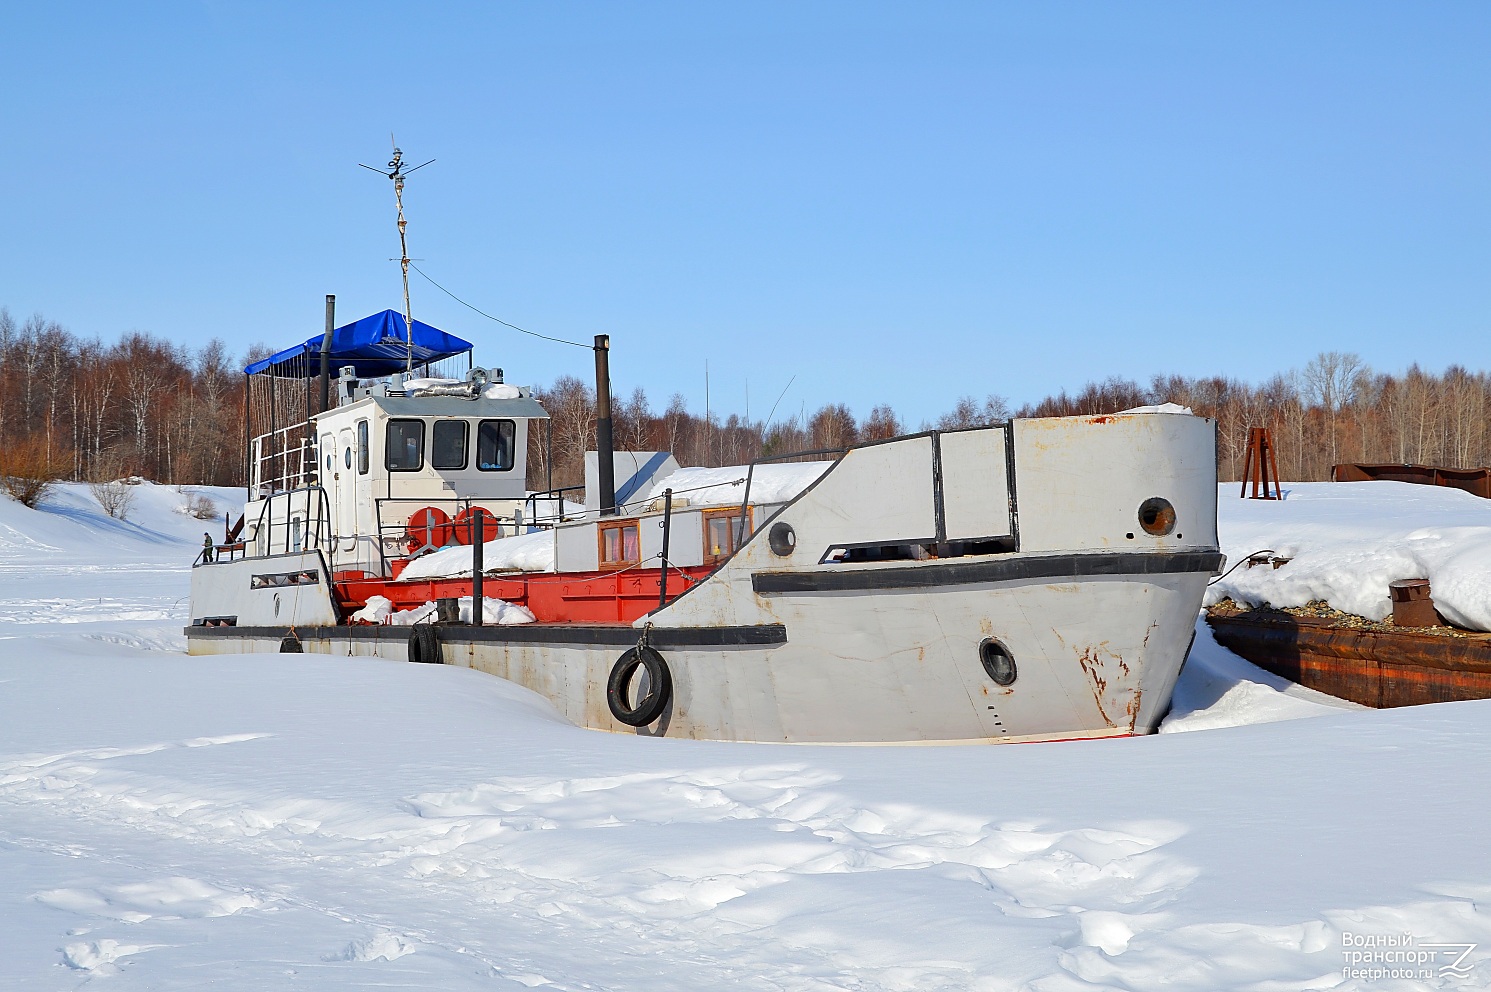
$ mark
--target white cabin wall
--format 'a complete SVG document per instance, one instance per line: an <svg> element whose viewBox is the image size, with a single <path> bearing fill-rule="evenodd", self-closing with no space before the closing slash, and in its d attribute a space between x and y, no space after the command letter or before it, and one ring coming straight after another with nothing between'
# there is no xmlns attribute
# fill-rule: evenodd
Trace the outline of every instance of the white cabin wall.
<svg viewBox="0 0 1491 992"><path fill-rule="evenodd" d="M669 561L676 566L696 566L703 563L704 542L702 510L694 508L676 509L672 512L669 530ZM639 518L640 553L644 563L651 561L650 567L657 565L657 556L662 552L663 516L660 512Z"/></svg>
<svg viewBox="0 0 1491 992"><path fill-rule="evenodd" d="M1169 414L1136 414L1014 421L1017 505L1021 552L1090 549L1149 551L1216 546L1215 422L1207 418ZM1178 519L1171 534L1155 538L1143 532L1137 516L1141 502L1156 495L1172 502Z"/></svg>
<svg viewBox="0 0 1491 992"><path fill-rule="evenodd" d="M678 471L680 466L671 453L650 451L622 451L613 451L613 480L618 503L633 504L632 509L649 494L654 484ZM598 512L600 505L598 452L587 451L584 457L585 507L592 513Z"/></svg>
<svg viewBox="0 0 1491 992"><path fill-rule="evenodd" d="M816 561L832 546L894 544L936 538L932 440L928 435L852 449L810 489L795 507L798 554Z"/></svg>
<svg viewBox="0 0 1491 992"><path fill-rule="evenodd" d="M1006 429L1000 427L939 433L945 537L949 541L1007 536L1012 534L1006 453Z"/></svg>
<svg viewBox="0 0 1491 992"><path fill-rule="evenodd" d="M594 522L557 527L555 531L556 570L561 572L572 571L595 571L599 568L597 527Z"/></svg>

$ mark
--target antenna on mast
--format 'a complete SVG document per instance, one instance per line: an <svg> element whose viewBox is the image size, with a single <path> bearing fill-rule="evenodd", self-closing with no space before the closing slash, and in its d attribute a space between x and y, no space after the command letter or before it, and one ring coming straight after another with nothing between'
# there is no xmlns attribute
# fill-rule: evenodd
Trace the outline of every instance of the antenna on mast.
<svg viewBox="0 0 1491 992"><path fill-rule="evenodd" d="M412 372L412 315L410 302L408 273L410 261L407 251L406 224L402 204L402 194L406 177L414 171L432 163L433 159L406 171L403 167L403 154L391 133L390 137L393 148L392 158L387 164L387 171L360 163L361 167L380 173L393 181L396 199L397 217L401 248L401 261L404 301L404 314L406 321L406 373Z"/></svg>

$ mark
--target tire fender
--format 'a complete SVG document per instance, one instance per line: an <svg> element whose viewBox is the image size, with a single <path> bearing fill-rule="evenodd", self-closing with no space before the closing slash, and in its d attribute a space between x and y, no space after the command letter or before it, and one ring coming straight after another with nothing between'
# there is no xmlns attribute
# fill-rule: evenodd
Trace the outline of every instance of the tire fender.
<svg viewBox="0 0 1491 992"><path fill-rule="evenodd" d="M642 727L652 723L662 715L671 699L672 681L669 667L661 655L650 646L640 645L630 649L618 658L611 670L607 685L607 703L613 717L623 724L634 727ZM634 706L627 699L628 686L639 667L646 670L648 677L648 691Z"/></svg>
<svg viewBox="0 0 1491 992"><path fill-rule="evenodd" d="M408 642L408 659L410 663L443 664L444 660L439 631L435 626L427 623L422 623L411 626Z"/></svg>

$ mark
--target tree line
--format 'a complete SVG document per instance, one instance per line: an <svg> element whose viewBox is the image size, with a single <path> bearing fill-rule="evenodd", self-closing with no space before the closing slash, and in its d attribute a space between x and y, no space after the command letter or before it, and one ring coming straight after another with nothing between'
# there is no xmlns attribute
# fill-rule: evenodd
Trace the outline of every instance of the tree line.
<svg viewBox="0 0 1491 992"><path fill-rule="evenodd" d="M242 364L218 338L195 350L134 330L111 344L79 337L39 314L18 322L5 308L0 310L0 439L0 475L95 481L138 475L162 481L233 486L242 482L243 386Z"/></svg>
<svg viewBox="0 0 1491 992"><path fill-rule="evenodd" d="M890 438L919 430L973 427L1018 417L1108 414L1143 405L1177 403L1218 421L1219 472L1224 480L1240 477L1249 426L1270 427L1282 475L1296 481L1324 480L1335 463L1356 461L1470 467L1491 464L1486 418L1491 406L1491 375L1455 365L1438 374L1414 366L1401 374L1373 371L1355 354L1329 351L1257 385L1230 377L1153 376L1147 384L1115 377L1014 409L1000 396L950 398L948 411L932 422L908 423L887 403L859 418L842 402L768 421L735 414L700 416L676 393L659 412L641 386L613 398L613 435L619 449L672 451L683 465L738 465L755 458ZM269 352L262 345L235 357L219 338L193 349L135 330L110 343L79 337L40 315L19 320L0 308L0 477L100 481L135 475L178 484L234 486L244 483L244 364ZM529 489L581 484L584 452L596 448L594 389L581 379L567 376L534 391L553 419L530 432Z"/></svg>
<svg viewBox="0 0 1491 992"><path fill-rule="evenodd" d="M672 451L683 465L737 465L761 456L806 449L827 449L929 429L955 429L988 425L1008 418L1098 415L1171 402L1216 420L1220 479L1236 481L1242 475L1249 427L1269 427L1281 474L1292 482L1329 480L1332 465L1347 462L1431 464L1446 467L1476 467L1491 464L1491 442L1485 421L1491 409L1491 375L1453 365L1438 375L1415 366L1400 374L1374 372L1356 354L1326 351L1299 369L1277 374L1258 385L1231 377L1154 376L1147 384L1116 376L1012 410L1002 396L960 397L936 421L908 424L888 405L878 405L861 421L843 404L833 404L777 422L746 421L736 415L706 419L690 415L681 396L675 394L662 414L653 411L642 388L613 405L613 430L620 448ZM555 486L582 482L583 452L594 448L594 391L579 379L562 378L549 389L536 391L552 417ZM544 468L546 453L538 436L531 441L530 462Z"/></svg>

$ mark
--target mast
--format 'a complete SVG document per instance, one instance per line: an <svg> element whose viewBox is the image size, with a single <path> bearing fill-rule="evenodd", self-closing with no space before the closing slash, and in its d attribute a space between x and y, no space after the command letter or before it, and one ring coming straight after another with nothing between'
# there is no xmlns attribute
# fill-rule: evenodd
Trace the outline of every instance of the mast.
<svg viewBox="0 0 1491 992"><path fill-rule="evenodd" d="M407 223L402 206L402 194L406 177L414 171L432 163L434 159L406 171L403 167L402 152L391 134L393 153L385 171L360 163L364 167L380 173L391 179L394 185L401 252L400 260L402 275L404 306L404 314L406 321L406 374L412 372L412 313L410 299L408 274L410 263L407 248L406 227Z"/></svg>

